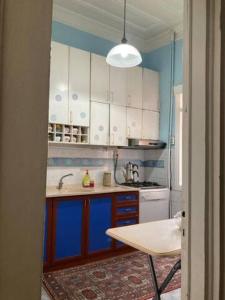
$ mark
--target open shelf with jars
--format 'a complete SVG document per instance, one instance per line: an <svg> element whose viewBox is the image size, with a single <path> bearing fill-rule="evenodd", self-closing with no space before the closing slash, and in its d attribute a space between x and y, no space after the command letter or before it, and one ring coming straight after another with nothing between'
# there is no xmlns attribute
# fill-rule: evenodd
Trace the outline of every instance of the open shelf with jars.
<svg viewBox="0 0 225 300"><path fill-rule="evenodd" d="M71 144L88 144L89 142L89 127L72 125L68 125L52 123L49 123L48 128L48 142L54 144L54 143Z"/></svg>

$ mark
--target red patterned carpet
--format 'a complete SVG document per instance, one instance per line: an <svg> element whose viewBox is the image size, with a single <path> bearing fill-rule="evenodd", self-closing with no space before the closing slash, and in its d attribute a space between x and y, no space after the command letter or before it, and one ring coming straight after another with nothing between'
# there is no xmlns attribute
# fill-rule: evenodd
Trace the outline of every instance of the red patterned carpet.
<svg viewBox="0 0 225 300"><path fill-rule="evenodd" d="M75 267L53 272L45 273L43 278L44 284L53 300L137 300L145 300L151 298L154 294L152 285L147 257L146 255L140 252L134 252L134 253L116 257L81 266ZM179 258L177 257L165 257L161 258L157 258L154 260L156 268L157 277L160 283L162 282L171 268ZM166 292L176 289L180 287L181 275L179 270L167 288Z"/></svg>

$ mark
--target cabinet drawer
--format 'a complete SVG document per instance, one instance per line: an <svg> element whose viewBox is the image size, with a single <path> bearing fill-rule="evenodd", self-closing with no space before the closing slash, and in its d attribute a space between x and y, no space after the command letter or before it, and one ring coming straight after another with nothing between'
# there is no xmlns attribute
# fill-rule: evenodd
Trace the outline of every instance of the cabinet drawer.
<svg viewBox="0 0 225 300"><path fill-rule="evenodd" d="M116 226L119 227L131 225L137 224L137 219L135 218L130 218L132 219L119 220L116 222Z"/></svg>
<svg viewBox="0 0 225 300"><path fill-rule="evenodd" d="M138 207L136 206L130 206L126 207L118 207L116 210L117 215L122 215L126 214L137 213L138 211Z"/></svg>
<svg viewBox="0 0 225 300"><path fill-rule="evenodd" d="M138 199L138 195L136 194L120 194L122 195L118 195L116 198L116 200L120 202L125 201L137 201Z"/></svg>

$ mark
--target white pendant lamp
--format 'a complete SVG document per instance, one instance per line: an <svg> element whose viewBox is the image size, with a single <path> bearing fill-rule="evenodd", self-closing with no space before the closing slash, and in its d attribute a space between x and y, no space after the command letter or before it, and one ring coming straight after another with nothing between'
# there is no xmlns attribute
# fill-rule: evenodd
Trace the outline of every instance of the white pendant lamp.
<svg viewBox="0 0 225 300"><path fill-rule="evenodd" d="M133 46L127 43L126 34L126 0L124 0L124 31L122 40L120 44L112 48L109 52L107 56L106 61L109 65L116 67L123 68L128 68L133 67L138 65L142 62L142 58L140 52Z"/></svg>

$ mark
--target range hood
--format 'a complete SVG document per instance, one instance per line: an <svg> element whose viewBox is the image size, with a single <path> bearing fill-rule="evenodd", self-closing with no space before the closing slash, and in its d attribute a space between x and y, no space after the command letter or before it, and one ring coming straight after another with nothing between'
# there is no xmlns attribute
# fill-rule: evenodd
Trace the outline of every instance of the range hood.
<svg viewBox="0 0 225 300"><path fill-rule="evenodd" d="M142 139L128 139L128 146L124 147L120 147L120 148L137 149L144 149L148 150L153 149L162 149L166 147L166 143L163 142L158 140Z"/></svg>

